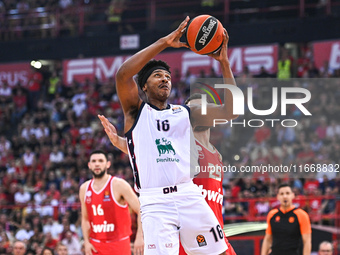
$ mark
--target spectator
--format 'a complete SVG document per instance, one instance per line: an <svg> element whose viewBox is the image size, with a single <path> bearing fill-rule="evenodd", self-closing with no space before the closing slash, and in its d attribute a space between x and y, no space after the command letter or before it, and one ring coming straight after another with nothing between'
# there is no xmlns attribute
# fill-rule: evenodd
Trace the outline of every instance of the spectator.
<svg viewBox="0 0 340 255"><path fill-rule="evenodd" d="M72 110L73 110L77 118L78 118L82 115L83 111L87 109L87 105L83 100L82 102L81 98L77 98L77 99L73 104Z"/></svg>
<svg viewBox="0 0 340 255"><path fill-rule="evenodd" d="M54 239L58 239L59 235L63 230L63 228L62 224L57 223L59 222L54 221L52 215L48 216L46 222L43 227L43 232L47 237L47 233L51 233L52 238Z"/></svg>
<svg viewBox="0 0 340 255"><path fill-rule="evenodd" d="M40 92L42 87L43 77L41 73L35 69L36 68L31 67L30 76L29 74L28 91L28 103L30 111L35 110L37 105L38 100L40 96Z"/></svg>
<svg viewBox="0 0 340 255"><path fill-rule="evenodd" d="M65 238L60 242L66 246L69 253L69 255L82 255L81 250L81 246L78 239L75 237L71 231L67 231L65 234Z"/></svg>
<svg viewBox="0 0 340 255"><path fill-rule="evenodd" d="M1 86L0 84L0 106L4 107L9 106L9 105L12 101L12 88L8 85L7 81L3 81L2 84Z"/></svg>
<svg viewBox="0 0 340 255"><path fill-rule="evenodd" d="M53 165L56 168L60 166L61 166L62 163L64 158L64 154L63 153L60 149L58 145L54 145L56 146L53 146L52 152L50 153L49 160Z"/></svg>
<svg viewBox="0 0 340 255"><path fill-rule="evenodd" d="M51 232L48 232L45 234L45 238L43 244L44 242L44 246L49 248L53 250L57 247L58 241L58 240L53 238ZM53 253L51 254L53 255Z"/></svg>
<svg viewBox="0 0 340 255"><path fill-rule="evenodd" d="M318 255L332 255L333 253L333 247L332 243L331 243L327 241L324 241L319 244Z"/></svg>
<svg viewBox="0 0 340 255"><path fill-rule="evenodd" d="M44 190L43 189L39 189L37 193L36 194L35 193L33 197L36 205L41 205L47 197L47 196Z"/></svg>
<svg viewBox="0 0 340 255"><path fill-rule="evenodd" d="M28 204L28 203L31 199L31 194L26 191L25 193L23 186L22 185L18 185L18 190L15 194L14 196L15 204L17 205L24 206Z"/></svg>
<svg viewBox="0 0 340 255"><path fill-rule="evenodd" d="M26 252L26 244L22 241L16 241L15 243L14 241L13 248L13 255L24 255Z"/></svg>
<svg viewBox="0 0 340 255"><path fill-rule="evenodd" d="M53 199L57 201L59 200L61 195L59 191L58 189L57 191L57 185L55 183L51 183L49 186L48 190L46 192L47 197Z"/></svg>
<svg viewBox="0 0 340 255"><path fill-rule="evenodd" d="M42 250L41 255L54 255L54 253L53 249L49 247L46 247Z"/></svg>
<svg viewBox="0 0 340 255"><path fill-rule="evenodd" d="M16 233L15 238L20 241L23 241L28 240L34 235L34 231L32 229L30 224L29 223L25 223L23 228L22 228Z"/></svg>
<svg viewBox="0 0 340 255"><path fill-rule="evenodd" d="M65 245L60 242L59 242L56 249L58 255L69 255L68 249L66 245Z"/></svg>
<svg viewBox="0 0 340 255"><path fill-rule="evenodd" d="M31 148L27 146L25 149L25 153L22 156L22 160L23 158L24 165L29 167L32 166L32 165L35 160L35 154L36 153L32 152Z"/></svg>
<svg viewBox="0 0 340 255"><path fill-rule="evenodd" d="M281 51L281 57L279 61L278 62L278 69L277 76L278 80L280 80L285 81L290 79L292 75L292 63L291 59L289 59L287 50L283 48Z"/></svg>

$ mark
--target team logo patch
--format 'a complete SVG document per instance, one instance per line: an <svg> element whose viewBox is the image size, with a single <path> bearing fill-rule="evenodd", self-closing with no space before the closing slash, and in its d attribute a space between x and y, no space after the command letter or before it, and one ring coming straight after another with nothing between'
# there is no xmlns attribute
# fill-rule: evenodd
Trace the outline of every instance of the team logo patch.
<svg viewBox="0 0 340 255"><path fill-rule="evenodd" d="M276 222L280 222L280 216L276 216L275 221Z"/></svg>
<svg viewBox="0 0 340 255"><path fill-rule="evenodd" d="M92 200L91 201L91 197L86 197L86 203L90 204Z"/></svg>
<svg viewBox="0 0 340 255"><path fill-rule="evenodd" d="M93 193L89 190L88 190L85 195L85 199L86 203L90 204L92 200L91 198L92 194Z"/></svg>
<svg viewBox="0 0 340 255"><path fill-rule="evenodd" d="M208 245L207 244L207 243L204 236L202 235L198 235L196 238L197 242L199 246L200 247Z"/></svg>
<svg viewBox="0 0 340 255"><path fill-rule="evenodd" d="M295 218L293 217L289 217L289 221L288 219L289 223L293 223L295 220Z"/></svg>
<svg viewBox="0 0 340 255"><path fill-rule="evenodd" d="M177 113L182 112L182 108L180 107L176 107L178 106L172 108L172 112L173 114Z"/></svg>
<svg viewBox="0 0 340 255"><path fill-rule="evenodd" d="M149 244L148 247L148 249L156 249L156 245L154 244Z"/></svg>
<svg viewBox="0 0 340 255"><path fill-rule="evenodd" d="M104 197L103 201L111 201L110 196L110 192L109 191L105 191L104 193Z"/></svg>
<svg viewBox="0 0 340 255"><path fill-rule="evenodd" d="M202 147L196 144L196 147L199 154L199 159L203 159L205 156L203 152L203 151Z"/></svg>

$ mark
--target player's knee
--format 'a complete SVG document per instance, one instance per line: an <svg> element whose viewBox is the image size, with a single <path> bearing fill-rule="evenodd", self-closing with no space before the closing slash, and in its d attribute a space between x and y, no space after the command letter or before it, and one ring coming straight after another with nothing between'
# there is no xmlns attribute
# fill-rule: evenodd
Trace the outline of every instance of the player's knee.
<svg viewBox="0 0 340 255"><path fill-rule="evenodd" d="M224 251L224 252L219 255L226 255L226 251Z"/></svg>

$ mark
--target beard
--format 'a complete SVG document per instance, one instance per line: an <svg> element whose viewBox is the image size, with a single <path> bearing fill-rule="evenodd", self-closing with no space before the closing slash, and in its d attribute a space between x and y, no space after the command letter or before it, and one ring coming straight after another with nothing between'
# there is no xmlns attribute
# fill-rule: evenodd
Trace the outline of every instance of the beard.
<svg viewBox="0 0 340 255"><path fill-rule="evenodd" d="M101 171L101 172L97 174L93 171L92 172L93 178L98 179L102 178L105 174L106 172L106 170L105 170Z"/></svg>

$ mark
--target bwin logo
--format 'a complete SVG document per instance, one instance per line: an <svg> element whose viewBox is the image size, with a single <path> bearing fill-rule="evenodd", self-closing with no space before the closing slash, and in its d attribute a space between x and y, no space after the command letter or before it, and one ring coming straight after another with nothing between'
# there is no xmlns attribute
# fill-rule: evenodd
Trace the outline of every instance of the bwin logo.
<svg viewBox="0 0 340 255"><path fill-rule="evenodd" d="M113 232L115 227L114 224L110 223L111 224L107 224L107 221L104 221L103 224L95 224L91 223L92 227L92 229L94 233Z"/></svg>

